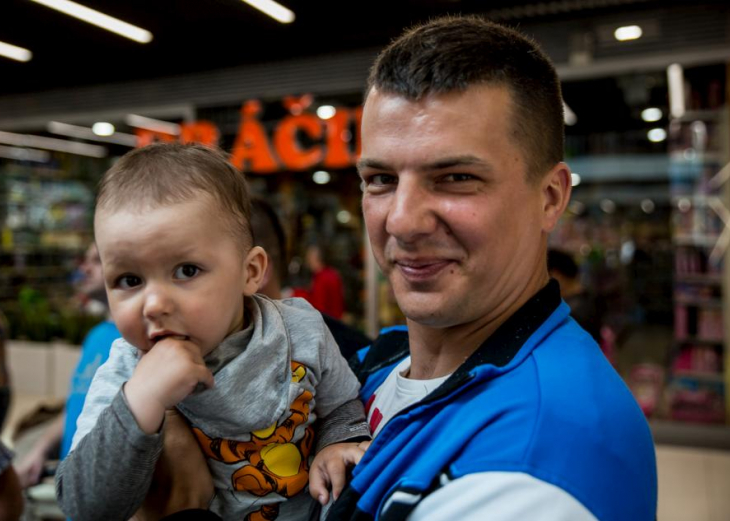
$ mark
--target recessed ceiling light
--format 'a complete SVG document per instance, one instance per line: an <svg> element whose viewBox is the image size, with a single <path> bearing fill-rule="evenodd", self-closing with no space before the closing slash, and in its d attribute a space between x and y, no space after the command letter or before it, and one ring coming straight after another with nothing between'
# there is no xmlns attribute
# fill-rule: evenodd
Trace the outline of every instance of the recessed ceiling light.
<svg viewBox="0 0 730 521"><path fill-rule="evenodd" d="M91 128L74 125L55 121L50 121L47 126L47 130L51 133L87 140L93 140L108 143L114 143L126 146L133 147L137 146L138 140L136 136L127 133L115 132L111 135L107 136L102 136L94 133Z"/></svg>
<svg viewBox="0 0 730 521"><path fill-rule="evenodd" d="M345 210L342 210L337 213L337 221L343 224L347 224L351 221L351 217L352 217L349 211Z"/></svg>
<svg viewBox="0 0 730 521"><path fill-rule="evenodd" d="M605 213L610 214L614 213L616 209L616 204L613 200L609 199L603 199L600 203L600 207Z"/></svg>
<svg viewBox="0 0 730 521"><path fill-rule="evenodd" d="M641 201L641 208L645 213L650 214L655 210L655 204L653 200L649 199L645 199Z"/></svg>
<svg viewBox="0 0 730 521"><path fill-rule="evenodd" d="M615 38L619 41L625 41L636 40L642 36L643 32L640 26L636 25L632 25L628 26L623 26L616 29L614 33Z"/></svg>
<svg viewBox="0 0 730 521"><path fill-rule="evenodd" d="M651 108L644 109L641 114L642 119L647 122L654 122L658 121L662 118L663 114L662 110L658 108L654 107L649 107Z"/></svg>
<svg viewBox="0 0 730 521"><path fill-rule="evenodd" d="M115 127L111 123L105 122L96 122L92 127L92 131L95 135L99 136L106 137L113 135L115 131Z"/></svg>
<svg viewBox="0 0 730 521"><path fill-rule="evenodd" d="M649 130L647 134L648 138L651 142L657 143L661 142L665 140L667 136L666 130L662 128L655 128L650 130Z"/></svg>
<svg viewBox="0 0 730 521"><path fill-rule="evenodd" d="M327 184L331 179L331 178L330 174L326 171L316 171L313 175L313 181L318 184Z"/></svg>
<svg viewBox="0 0 730 521"><path fill-rule="evenodd" d="M332 118L336 114L336 110L334 106L328 105L323 105L318 108L316 112L318 117L325 120Z"/></svg>

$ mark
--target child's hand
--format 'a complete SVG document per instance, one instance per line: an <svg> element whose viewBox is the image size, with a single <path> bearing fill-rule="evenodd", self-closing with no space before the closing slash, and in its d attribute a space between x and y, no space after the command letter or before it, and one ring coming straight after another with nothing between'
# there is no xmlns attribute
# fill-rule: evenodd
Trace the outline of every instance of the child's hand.
<svg viewBox="0 0 730 521"><path fill-rule="evenodd" d="M157 432L161 426L166 409L173 407L191 393L200 382L210 389L214 384L213 374L206 367L198 347L192 342L178 338L169 337L159 341L153 348L142 356L131 378L124 386L124 391L129 407L139 426L145 433L150 434Z"/></svg>
<svg viewBox="0 0 730 521"><path fill-rule="evenodd" d="M329 491L331 487L334 500L338 498L346 483L347 468L356 465L360 460L369 446L371 441L356 443L339 443L330 445L321 450L315 457L311 467L309 477L310 495L324 506L329 502Z"/></svg>

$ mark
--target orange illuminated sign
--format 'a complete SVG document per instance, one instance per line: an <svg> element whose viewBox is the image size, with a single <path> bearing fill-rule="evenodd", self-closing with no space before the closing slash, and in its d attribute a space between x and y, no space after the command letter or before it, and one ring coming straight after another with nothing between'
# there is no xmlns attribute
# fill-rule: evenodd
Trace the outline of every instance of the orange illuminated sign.
<svg viewBox="0 0 730 521"><path fill-rule="evenodd" d="M284 171L300 171L320 167L337 169L354 165L360 152L359 130L362 113L361 106L354 109L339 107L331 118L323 119L305 110L312 104L312 96L307 95L299 97L287 97L282 101L289 114L274 125L274 131L269 136L260 119L262 107L258 100L245 101L241 107L239 128L231 152L231 163L245 172L267 174ZM194 142L217 147L220 136L219 129L212 123L205 120L181 124L181 132L179 137L145 129L137 129L138 146L144 146L156 141L167 141Z"/></svg>

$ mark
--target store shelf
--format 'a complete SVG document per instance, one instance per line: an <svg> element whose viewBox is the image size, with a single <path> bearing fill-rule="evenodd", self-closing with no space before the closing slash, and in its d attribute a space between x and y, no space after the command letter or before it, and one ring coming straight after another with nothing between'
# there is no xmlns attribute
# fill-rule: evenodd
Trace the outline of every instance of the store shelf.
<svg viewBox="0 0 730 521"><path fill-rule="evenodd" d="M722 285L723 278L721 274L714 274L699 273L695 274L676 274L674 278L676 283L683 283L703 285L707 285L718 286Z"/></svg>
<svg viewBox="0 0 730 521"><path fill-rule="evenodd" d="M720 121L722 117L722 111L718 109L705 109L701 110L693 110L687 111L680 117L674 120L684 123L691 123L695 121Z"/></svg>
<svg viewBox="0 0 730 521"><path fill-rule="evenodd" d="M688 371L684 370L678 371L675 370L673 373L673 377L680 378L689 378L707 382L719 383L724 384L724 375L720 373L715 373L695 371Z"/></svg>
<svg viewBox="0 0 730 521"><path fill-rule="evenodd" d="M722 338L718 339L695 337L686 337L682 338L677 338L676 343L684 345L689 344L694 344L717 345L721 345L725 342Z"/></svg>
<svg viewBox="0 0 730 521"><path fill-rule="evenodd" d="M679 297L675 297L675 303L677 304L689 306L709 308L723 308L723 303L722 299L718 298L697 298Z"/></svg>
<svg viewBox="0 0 730 521"><path fill-rule="evenodd" d="M730 426L698 424L660 420L651 420L650 425L655 443L663 445L673 445L680 446L710 448L726 450L730 450Z"/></svg>
<svg viewBox="0 0 730 521"><path fill-rule="evenodd" d="M678 246L687 246L706 247L710 248L715 246L720 236L719 234L676 234L672 242Z"/></svg>

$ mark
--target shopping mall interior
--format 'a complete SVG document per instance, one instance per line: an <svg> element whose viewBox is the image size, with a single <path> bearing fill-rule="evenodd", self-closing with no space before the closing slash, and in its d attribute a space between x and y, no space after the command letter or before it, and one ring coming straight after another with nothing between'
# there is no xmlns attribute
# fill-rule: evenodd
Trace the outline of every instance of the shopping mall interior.
<svg viewBox="0 0 730 521"><path fill-rule="evenodd" d="M730 261L730 4L725 0L419 0L352 2L287 0L278 20L239 0L192 1L86 0L83 4L132 25L132 34L117 34L60 11L44 0L6 0L0 27L0 310L5 317L5 354L13 398L1 440L21 455L43 431L35 421L49 421L66 397L85 333L104 317L83 294L83 256L91 240L96 186L104 172L126 151L154 142L197 142L222 148L247 176L252 192L272 205L284 228L284 293L306 296L315 274L307 251L315 245L340 277L344 298L343 322L373 338L379 330L405 321L369 250L360 205L361 189L357 170L364 85L375 55L406 27L445 14L475 14L514 27L533 37L556 63L565 102L566 160L572 171L573 194L568 209L549 239L549 247L573 261L573 276L582 297L590 302L590 332L634 395L652 427L659 466L659 521L717 521L730 519ZM51 484L28 493L27 519L62 519L54 504Z"/></svg>

